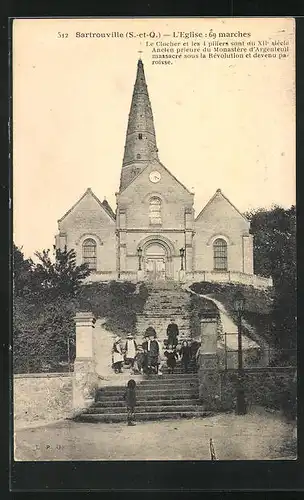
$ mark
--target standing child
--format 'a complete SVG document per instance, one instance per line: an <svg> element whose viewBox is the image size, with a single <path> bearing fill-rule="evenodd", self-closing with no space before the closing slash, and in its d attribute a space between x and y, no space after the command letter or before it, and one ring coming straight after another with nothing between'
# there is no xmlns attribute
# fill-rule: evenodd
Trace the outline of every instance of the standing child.
<svg viewBox="0 0 304 500"><path fill-rule="evenodd" d="M135 417L136 397L136 382L132 379L128 381L126 391L124 397L126 403L127 411L127 424L128 426L132 426L136 425L134 422Z"/></svg>
<svg viewBox="0 0 304 500"><path fill-rule="evenodd" d="M145 355L143 349L141 345L140 344L137 348L137 353L135 359L134 367L136 372L138 371L141 375L143 373L145 360Z"/></svg>
<svg viewBox="0 0 304 500"><path fill-rule="evenodd" d="M155 333L150 335L142 344L144 350L145 356L145 367L144 372L147 374L153 373L157 373L158 371L159 344L156 338L156 333L154 329L153 329ZM147 332L148 328L146 331Z"/></svg>
<svg viewBox="0 0 304 500"><path fill-rule="evenodd" d="M112 358L113 366L115 373L122 373L123 357L123 355L121 345L121 339L118 335L115 339L112 349Z"/></svg>
<svg viewBox="0 0 304 500"><path fill-rule="evenodd" d="M174 373L174 369L176 365L176 361L178 358L178 356L175 349L170 344L164 353L167 359L167 366L169 375Z"/></svg>
<svg viewBox="0 0 304 500"><path fill-rule="evenodd" d="M128 334L126 339L125 348L125 360L127 364L128 365L129 365L131 369L131 373L133 372L134 364L135 359L137 351L137 345L135 340L132 334Z"/></svg>

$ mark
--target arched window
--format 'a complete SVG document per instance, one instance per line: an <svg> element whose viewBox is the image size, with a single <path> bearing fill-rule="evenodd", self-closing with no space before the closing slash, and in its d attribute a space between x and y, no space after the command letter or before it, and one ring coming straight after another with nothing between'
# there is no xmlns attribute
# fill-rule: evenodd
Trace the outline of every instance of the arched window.
<svg viewBox="0 0 304 500"><path fill-rule="evenodd" d="M150 198L149 213L150 224L156 225L160 225L162 224L161 213L161 199L157 197Z"/></svg>
<svg viewBox="0 0 304 500"><path fill-rule="evenodd" d="M96 243L94 239L90 238L89 238L85 240L84 241L82 247L83 259L83 263L87 264L90 270L96 270L97 268L97 260Z"/></svg>
<svg viewBox="0 0 304 500"><path fill-rule="evenodd" d="M225 240L221 238L219 238L214 241L213 245L214 259L214 270L218 270L225 271L227 270L227 244Z"/></svg>

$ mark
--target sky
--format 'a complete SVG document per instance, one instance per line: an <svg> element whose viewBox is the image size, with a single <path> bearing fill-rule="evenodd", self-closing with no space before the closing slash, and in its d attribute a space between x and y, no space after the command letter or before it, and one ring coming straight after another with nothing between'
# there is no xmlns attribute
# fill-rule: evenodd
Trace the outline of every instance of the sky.
<svg viewBox="0 0 304 500"><path fill-rule="evenodd" d="M287 207L295 203L295 89L294 78L293 21L289 19L184 19L112 19L14 20L13 32L13 241L24 250L25 256L33 256L34 251L52 247L57 229L57 222L82 195L89 186L102 202L105 196L115 211L115 193L118 189L128 119L139 51L143 61L153 114L160 160L182 183L195 192L195 210L197 215L219 187L240 211L277 204ZM289 40L289 54L287 58L235 59L178 59L172 65L152 64L152 51L147 45L153 38L126 38L125 33L131 30L136 33L160 33L160 40L173 39L162 35L175 31L199 31L209 34L211 28L213 32L238 30L251 32L251 40ZM76 38L76 32L123 32L123 38ZM68 37L59 37L58 32L67 33Z"/></svg>

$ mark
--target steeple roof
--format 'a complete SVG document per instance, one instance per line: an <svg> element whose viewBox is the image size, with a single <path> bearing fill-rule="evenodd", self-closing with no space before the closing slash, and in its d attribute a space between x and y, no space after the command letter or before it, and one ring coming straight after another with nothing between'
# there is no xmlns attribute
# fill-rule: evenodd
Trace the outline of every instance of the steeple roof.
<svg viewBox="0 0 304 500"><path fill-rule="evenodd" d="M120 191L126 187L132 180L136 176L147 166L148 162L154 159L158 159L158 154L152 110L145 77L143 62L139 59L137 65L137 70L129 116L126 137L120 184Z"/></svg>

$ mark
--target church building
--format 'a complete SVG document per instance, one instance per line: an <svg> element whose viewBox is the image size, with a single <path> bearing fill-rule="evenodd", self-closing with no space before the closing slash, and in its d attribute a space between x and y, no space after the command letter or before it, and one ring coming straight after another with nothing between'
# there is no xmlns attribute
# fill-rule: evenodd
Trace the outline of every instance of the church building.
<svg viewBox="0 0 304 500"><path fill-rule="evenodd" d="M57 222L59 231L56 237L56 248L75 249L78 264L87 263L91 270L90 281L103 281L115 279L136 281L157 280L239 282L260 287L271 286L271 279L254 276L253 257L253 238L250 232L250 223L226 197L219 188L196 217L193 208L194 196L159 159L153 116L142 60L139 59L128 122L119 190L116 194L116 210L111 209L106 199L101 202L89 187L78 202Z"/></svg>

